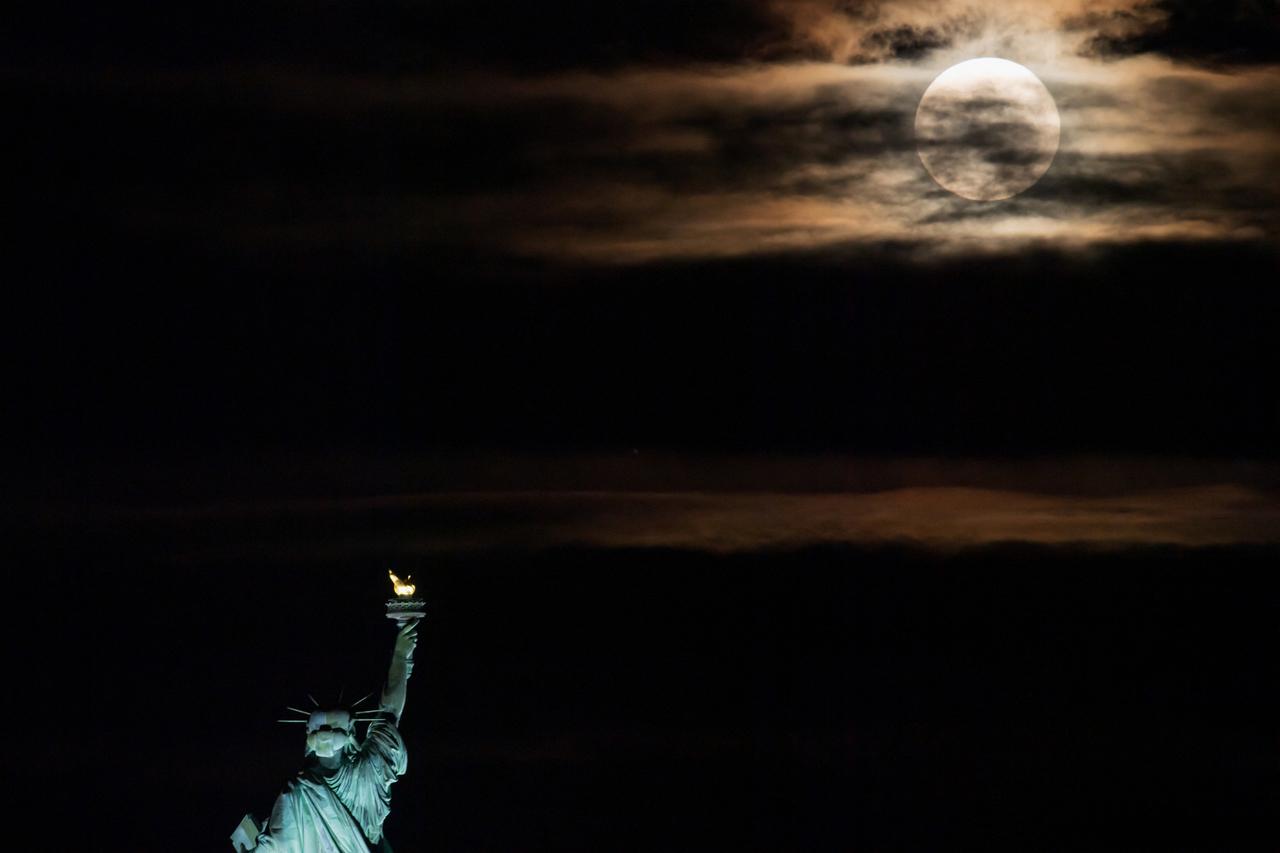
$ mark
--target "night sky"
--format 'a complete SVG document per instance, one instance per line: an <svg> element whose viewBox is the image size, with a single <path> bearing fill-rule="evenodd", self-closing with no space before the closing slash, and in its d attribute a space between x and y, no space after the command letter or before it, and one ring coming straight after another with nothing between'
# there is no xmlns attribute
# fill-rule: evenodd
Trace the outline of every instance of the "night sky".
<svg viewBox="0 0 1280 853"><path fill-rule="evenodd" d="M411 757L387 829L395 850L1274 850L1278 700L1271 647L1280 610L1280 404L1272 365L1280 323L1280 6L1273 0L796 0L264 3L44 4L15 12L0 33L0 86L9 109L3 355L11 704L22 713L14 745L39 850L219 851L246 810L262 817L303 756L300 733L272 722L307 695L356 697L381 685L393 634L381 611L388 567L414 573L431 603L403 726ZM913 122L923 92L943 69L986 55L1022 63L1046 85L1062 124L1051 166L1030 189L1003 201L968 201L940 186L923 166ZM964 136L1020 166L1016 126L985 134Z"/></svg>

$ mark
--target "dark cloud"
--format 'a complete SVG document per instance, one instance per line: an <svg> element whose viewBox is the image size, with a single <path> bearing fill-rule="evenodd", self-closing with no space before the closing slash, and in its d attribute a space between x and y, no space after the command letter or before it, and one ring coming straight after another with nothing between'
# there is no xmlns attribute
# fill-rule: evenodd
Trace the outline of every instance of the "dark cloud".
<svg viewBox="0 0 1280 853"><path fill-rule="evenodd" d="M1211 151L1164 151L1147 154L1098 156L1068 151L1058 153L1052 167L1035 185L1021 195L998 204L978 205L942 198L940 206L919 220L924 224L957 223L1024 217L1066 218L1112 217L1118 223L1140 220L1153 209L1179 209L1186 215L1210 220L1228 210L1237 227L1252 227L1264 234L1280 232L1280 191L1275 186L1258 184L1236 171L1229 158ZM1015 150L1012 165L1016 168L1018 160Z"/></svg>
<svg viewBox="0 0 1280 853"><path fill-rule="evenodd" d="M836 165L893 152L914 151L916 144L911 125L913 109L860 108L843 98L819 99L814 102L784 109L765 106L736 114L731 108L721 115L700 125L714 139L723 163L730 170L723 175L726 186L745 180L773 183L789 183L788 173L798 164Z"/></svg>
<svg viewBox="0 0 1280 853"><path fill-rule="evenodd" d="M952 39L940 29L932 28L917 28L906 25L899 25L891 28L876 30L865 36L862 41L863 46L870 54L898 60L914 60L922 58L931 51L948 46L952 43Z"/></svg>
<svg viewBox="0 0 1280 853"><path fill-rule="evenodd" d="M1280 131L1280 85L1276 85L1280 75L1261 75L1249 82L1239 82L1234 86L1220 86L1215 78L1169 74L1154 78L1144 87L1145 93L1158 102L1177 105L1197 119L1196 129L1202 132L1245 131L1259 131L1271 133ZM1241 75L1236 74L1233 79L1242 80Z"/></svg>
<svg viewBox="0 0 1280 853"><path fill-rule="evenodd" d="M1147 53L1163 54L1177 60L1219 66L1280 63L1280 4L1274 0L1155 0L1130 10L1119 10L1103 16L1087 16L1075 19L1072 25L1080 29L1103 29L1102 33L1088 40L1086 50L1096 56L1113 57ZM1119 30L1108 34L1107 29Z"/></svg>
<svg viewBox="0 0 1280 853"><path fill-rule="evenodd" d="M1090 210L1113 209L1117 206L1134 204L1169 203L1170 187L1154 174L1144 172L1134 173L1132 158L1114 159L1106 166L1082 163L1077 155L1061 155L1060 167L1046 175L1033 190L1028 199L1047 199L1065 206Z"/></svg>

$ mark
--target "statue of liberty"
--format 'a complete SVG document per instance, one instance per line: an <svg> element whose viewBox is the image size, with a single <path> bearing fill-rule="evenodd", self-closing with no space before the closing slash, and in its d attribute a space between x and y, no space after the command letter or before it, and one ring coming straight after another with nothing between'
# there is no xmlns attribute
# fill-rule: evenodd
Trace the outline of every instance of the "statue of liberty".
<svg viewBox="0 0 1280 853"><path fill-rule="evenodd" d="M231 838L235 850L288 853L392 853L381 829L390 809L390 787L407 769L406 748L397 727L403 712L420 619L404 620L398 630L388 675L377 710L355 711L351 708L317 709L310 712L289 709L305 715L305 719L281 721L306 724L306 765L278 796L266 827L261 829L251 816L246 816ZM368 722L367 734L363 742L356 741L355 724Z"/></svg>

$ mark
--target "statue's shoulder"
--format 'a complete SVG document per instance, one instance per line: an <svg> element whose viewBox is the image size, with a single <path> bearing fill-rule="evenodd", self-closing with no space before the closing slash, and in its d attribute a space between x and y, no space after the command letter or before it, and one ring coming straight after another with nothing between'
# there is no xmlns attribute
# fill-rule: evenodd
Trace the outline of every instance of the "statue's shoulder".
<svg viewBox="0 0 1280 853"><path fill-rule="evenodd" d="M300 788L306 785L314 783L314 773L306 769L302 769L297 772L294 777L286 782L283 788L282 794L287 795L297 793Z"/></svg>

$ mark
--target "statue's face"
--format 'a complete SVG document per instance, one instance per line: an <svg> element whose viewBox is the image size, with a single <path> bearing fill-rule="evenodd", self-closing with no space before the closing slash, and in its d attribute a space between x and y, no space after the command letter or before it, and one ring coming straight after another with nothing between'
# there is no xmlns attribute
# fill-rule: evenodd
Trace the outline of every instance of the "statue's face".
<svg viewBox="0 0 1280 853"><path fill-rule="evenodd" d="M322 757L328 757L340 754L352 739L352 724L349 712L342 710L314 711L307 721L307 749Z"/></svg>

